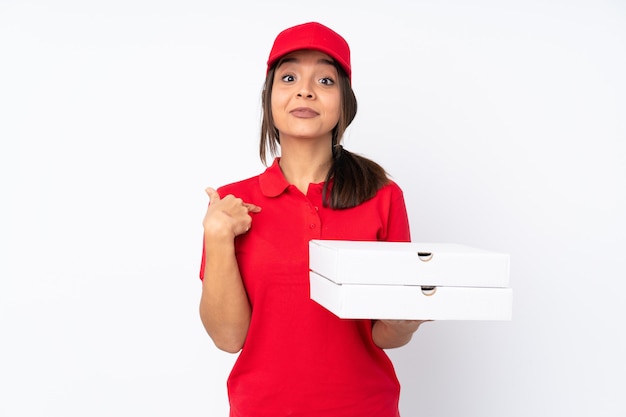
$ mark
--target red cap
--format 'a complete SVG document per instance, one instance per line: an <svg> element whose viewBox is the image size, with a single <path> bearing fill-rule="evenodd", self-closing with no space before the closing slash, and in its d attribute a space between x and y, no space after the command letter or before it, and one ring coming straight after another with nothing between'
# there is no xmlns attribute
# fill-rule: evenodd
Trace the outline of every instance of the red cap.
<svg viewBox="0 0 626 417"><path fill-rule="evenodd" d="M275 40L267 62L267 72L283 56L294 51L307 49L320 51L329 55L343 68L350 79L351 77L350 50L348 44L343 37L329 28L317 22L309 22L286 29L277 35Z"/></svg>

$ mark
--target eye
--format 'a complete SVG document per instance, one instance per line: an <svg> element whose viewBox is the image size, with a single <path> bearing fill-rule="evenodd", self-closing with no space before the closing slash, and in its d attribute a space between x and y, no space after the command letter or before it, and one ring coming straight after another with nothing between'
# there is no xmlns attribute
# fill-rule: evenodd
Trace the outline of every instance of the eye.
<svg viewBox="0 0 626 417"><path fill-rule="evenodd" d="M281 80L284 82L292 82L296 79L295 78L293 75L289 74L281 76Z"/></svg>
<svg viewBox="0 0 626 417"><path fill-rule="evenodd" d="M335 82L332 78L328 77L324 77L319 80L320 83L327 86L331 86L335 84Z"/></svg>

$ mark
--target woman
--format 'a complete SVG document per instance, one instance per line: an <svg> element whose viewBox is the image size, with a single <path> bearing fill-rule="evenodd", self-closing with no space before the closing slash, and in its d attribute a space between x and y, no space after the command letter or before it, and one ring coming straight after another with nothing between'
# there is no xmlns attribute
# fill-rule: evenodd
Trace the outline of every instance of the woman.
<svg viewBox="0 0 626 417"><path fill-rule="evenodd" d="M348 152L340 145L343 133L355 116L357 107L351 84L350 50L345 40L326 26L313 22L288 28L278 35L271 50L262 98L264 116L262 125L260 155L265 163L268 148L275 159L263 174L217 189L207 188L210 201L204 220L204 250L200 276L203 281L200 314L204 326L218 348L232 353L241 352L227 381L232 416L391 417L398 417L399 385L392 363L382 349L398 347L407 343L422 321L345 320L339 319L309 298L308 242L313 239L410 241L409 225L402 191L375 162Z"/></svg>

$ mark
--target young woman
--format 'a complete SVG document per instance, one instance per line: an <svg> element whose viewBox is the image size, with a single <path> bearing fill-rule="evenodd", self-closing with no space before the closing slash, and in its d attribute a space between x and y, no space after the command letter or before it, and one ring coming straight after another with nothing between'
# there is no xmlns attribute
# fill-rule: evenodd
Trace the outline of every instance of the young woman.
<svg viewBox="0 0 626 417"><path fill-rule="evenodd" d="M200 314L204 326L218 348L230 352L240 352L227 383L232 417L280 417L284 416L317 417L397 417L400 387L392 364L383 349L397 347L407 344L422 321L345 320L338 318L309 298L308 242L313 239L410 241L409 225L402 191L375 162L346 151L340 144L344 132L356 114L357 104L351 85L350 49L345 40L326 26L312 22L286 29L277 36L269 56L266 80L262 96L264 117L261 129L260 156L265 163L268 149L274 158L272 165L259 175L218 189L206 188L210 201L204 220L204 245L200 277L203 281Z"/></svg>

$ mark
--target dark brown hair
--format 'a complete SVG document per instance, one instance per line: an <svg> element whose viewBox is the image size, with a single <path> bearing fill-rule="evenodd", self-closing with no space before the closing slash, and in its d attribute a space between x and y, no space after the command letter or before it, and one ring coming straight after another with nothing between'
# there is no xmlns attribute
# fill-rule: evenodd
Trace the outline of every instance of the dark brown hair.
<svg viewBox="0 0 626 417"><path fill-rule="evenodd" d="M345 150L341 144L342 136L356 115L357 109L357 101L349 79L345 72L339 65L335 64L339 75L339 81L341 101L341 108L339 120L332 133L332 156L333 160L325 181L323 192L323 205L336 209L344 209L354 207L373 197L377 191L389 182L386 171L377 163L369 159ZM273 157L278 155L278 147L280 143L279 133L274 124L271 109L271 96L276 65L268 71L262 93L262 108L263 114L261 127L260 150L260 159L267 166L267 149ZM332 186L329 185L332 178Z"/></svg>

